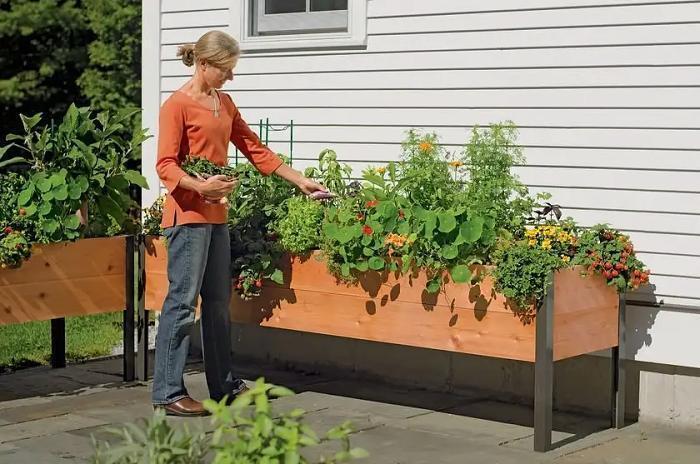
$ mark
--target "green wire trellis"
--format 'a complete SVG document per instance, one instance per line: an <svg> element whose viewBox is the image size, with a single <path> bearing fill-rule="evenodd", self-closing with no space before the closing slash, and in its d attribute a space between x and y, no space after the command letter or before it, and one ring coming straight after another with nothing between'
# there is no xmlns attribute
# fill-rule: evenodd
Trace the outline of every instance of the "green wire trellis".
<svg viewBox="0 0 700 464"><path fill-rule="evenodd" d="M289 130L289 166L293 164L294 133L294 121L292 120L287 124L271 124L268 116L264 121L261 117L258 124L258 135L261 141L267 146L269 143L269 135L270 131L276 132L280 132ZM239 151L237 147L235 149L235 165L237 166L239 162Z"/></svg>

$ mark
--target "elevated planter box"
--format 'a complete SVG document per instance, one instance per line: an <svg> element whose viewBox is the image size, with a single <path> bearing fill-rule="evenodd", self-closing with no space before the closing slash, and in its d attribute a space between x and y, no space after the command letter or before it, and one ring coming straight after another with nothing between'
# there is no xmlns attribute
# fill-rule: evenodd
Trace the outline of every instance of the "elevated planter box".
<svg viewBox="0 0 700 464"><path fill-rule="evenodd" d="M231 316L235 322L292 330L531 362L536 363L535 408L535 449L542 451L551 448L551 425L553 362L604 349L613 349L614 373L611 384L614 395L614 422L621 427L623 417L622 378L618 345L623 326L621 301L615 289L607 285L601 276L582 277L580 269L567 269L556 273L545 303L535 317L523 317L512 310L504 296L494 291L492 279L487 275L476 285L446 284L445 291L435 296L425 292L426 275L421 272L408 276L397 276L392 273L364 273L358 285L345 285L331 275L316 253L307 258L291 257L283 264L285 285L266 283L261 297L248 301L232 297ZM146 307L159 310L167 291L166 253L160 240L151 239L147 241L146 274Z"/></svg>
<svg viewBox="0 0 700 464"><path fill-rule="evenodd" d="M53 367L65 367L65 317L124 311L124 378L131 381L134 377L134 327L135 259L134 236L117 236L113 237L82 239L74 242L64 242L45 245L32 245L32 256L18 268L0 270L0 325L51 320L52 355L51 363Z"/></svg>

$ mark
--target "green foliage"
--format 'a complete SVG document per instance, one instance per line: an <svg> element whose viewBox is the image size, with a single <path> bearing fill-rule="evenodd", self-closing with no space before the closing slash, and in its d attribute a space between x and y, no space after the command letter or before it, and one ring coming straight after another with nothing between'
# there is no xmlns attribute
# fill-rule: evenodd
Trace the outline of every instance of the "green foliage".
<svg viewBox="0 0 700 464"><path fill-rule="evenodd" d="M221 175L232 178L236 176L236 168L231 166L219 166L205 158L195 155L188 155L185 160L181 165L182 169L191 176L195 177L199 176L205 178L217 175Z"/></svg>
<svg viewBox="0 0 700 464"><path fill-rule="evenodd" d="M122 312L66 318L66 355L69 361L80 361L98 356L109 355L122 338L122 328L123 316ZM31 365L48 364L51 354L50 325L49 321L42 321L0 326L0 373L5 369L14 369Z"/></svg>
<svg viewBox="0 0 700 464"><path fill-rule="evenodd" d="M287 213L275 222L273 229L277 234L280 246L287 251L296 254L303 254L317 248L320 243L320 229L323 216L323 207L320 202L301 196L295 196L286 200L286 209Z"/></svg>
<svg viewBox="0 0 700 464"><path fill-rule="evenodd" d="M96 219L94 223L98 225L116 225L114 229L117 233L128 220L127 211L136 206L129 196L130 185L148 188L145 178L137 171L129 169L128 164L135 158L137 147L147 138L143 132L136 133L129 141L118 134L124 130L124 122L130 119L138 110L125 110L113 115L107 112L96 114L86 108L81 108L71 105L59 125L41 125L41 114L30 117L21 116L25 134L19 135L11 134L6 137L12 143L7 147L25 158L32 171L25 172L25 184L17 196L16 206L23 209L27 217L36 222L44 241L51 242L76 239L84 234L90 234L90 230L81 230L80 220L75 214L85 202L96 206L90 213Z"/></svg>
<svg viewBox="0 0 700 464"><path fill-rule="evenodd" d="M161 226L163 212L163 208L165 201L165 195L158 197L154 203L143 211L143 233L147 235L159 236L163 236L163 230Z"/></svg>
<svg viewBox="0 0 700 464"><path fill-rule="evenodd" d="M525 322L530 321L543 301L548 287L552 281L552 273L565 266L564 261L558 256L543 248L529 245L524 240L515 243L503 242L494 254L494 262L495 266L492 271L496 290L510 300L511 309Z"/></svg>
<svg viewBox="0 0 700 464"><path fill-rule="evenodd" d="M56 117L64 112L75 99L82 104L77 80L88 64L87 47L93 37L87 25L80 2L69 0L2 0L0 4L0 37L5 51L0 58L0 109L4 116L0 122L0 136L18 130L22 127L14 116L20 111L26 114L42 112L50 117ZM120 91L120 87L115 87L113 91Z"/></svg>
<svg viewBox="0 0 700 464"><path fill-rule="evenodd" d="M98 444L93 436L93 445L96 449L92 460L93 464L202 464L208 451L207 438L204 432L191 433L186 424L180 429L174 429L167 420L164 411L156 411L151 419L142 419L140 426L135 424L127 424L121 429L112 428L107 430L122 441L114 448L108 443Z"/></svg>
<svg viewBox="0 0 700 464"><path fill-rule="evenodd" d="M93 460L94 464L138 464L146 462L156 464L200 464L206 462L217 464L306 464L313 462L332 464L345 462L368 456L364 450L350 447L349 435L352 431L351 425L347 422L331 429L321 439L304 421L305 411L297 409L280 414L273 411L271 399L292 395L291 390L265 383L263 379L258 379L250 390L240 395L228 407L226 398L219 403L206 399L205 406L213 415L212 422L215 428L211 436L201 432L191 433L186 427L182 430L175 429L166 421L163 413L159 412L140 426L129 424L124 429L113 431L122 441L113 447L106 444L95 444L96 451ZM312 460L308 458L308 451L328 442L338 442L341 448L331 456Z"/></svg>
<svg viewBox="0 0 700 464"><path fill-rule="evenodd" d="M330 149L325 149L319 155L318 167L310 167L305 170L305 176L312 178L318 181L336 195L342 197L348 195L349 191L348 181L352 171L352 169L349 165L338 162L336 152Z"/></svg>
<svg viewBox="0 0 700 464"><path fill-rule="evenodd" d="M619 292L636 289L642 285L648 283L650 271L645 266L636 256L633 245L628 236L613 229L607 224L599 224L583 232L580 237L578 250L574 262L587 267L587 273L599 273L605 278L609 285L614 285Z"/></svg>
<svg viewBox="0 0 700 464"><path fill-rule="evenodd" d="M469 180L467 184L466 197L470 208L493 216L495 220L496 231L503 229L516 236L522 233L526 220L536 205L536 200L529 195L527 187L523 185L512 171L513 167L524 164L525 160L521 148L516 144L517 130L511 122L504 124L494 124L484 129L475 127L472 132L472 136L464 151L464 162L467 167Z"/></svg>
<svg viewBox="0 0 700 464"><path fill-rule="evenodd" d="M89 101L90 106L98 110L115 112L123 108L141 107L141 0L81 0L82 14L87 20L87 26L94 36L94 40L88 46L89 63L78 80L80 88ZM140 128L140 114L134 114L135 118L130 119L126 130L130 133Z"/></svg>
<svg viewBox="0 0 700 464"><path fill-rule="evenodd" d="M11 227L7 226L0 230L0 268L16 268L20 266L24 260L28 259L31 253L31 245L27 239L21 231L14 231Z"/></svg>
<svg viewBox="0 0 700 464"><path fill-rule="evenodd" d="M277 242L277 235L272 229L274 223L277 219L286 216L286 199L294 195L295 188L278 176L263 176L248 162L236 167L235 176L239 182L237 188L229 198L229 216L228 220L231 242L232 270L235 290L241 298L248 299L260 294L264 278L282 284L282 273L277 264L282 252Z"/></svg>
<svg viewBox="0 0 700 464"><path fill-rule="evenodd" d="M404 194L410 200L412 204L428 210L439 208L448 208L454 206L457 197L463 188L457 177L457 172L452 175L450 167L450 155L444 147L439 144L439 138L435 133L427 134L421 134L414 130L409 130L406 139L402 144L403 153L401 161L398 165L398 190Z"/></svg>

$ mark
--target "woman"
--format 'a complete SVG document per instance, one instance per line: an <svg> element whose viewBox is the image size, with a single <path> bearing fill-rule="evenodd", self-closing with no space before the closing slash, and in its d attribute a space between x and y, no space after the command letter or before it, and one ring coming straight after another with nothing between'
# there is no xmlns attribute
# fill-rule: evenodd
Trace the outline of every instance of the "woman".
<svg viewBox="0 0 700 464"><path fill-rule="evenodd" d="M227 164L228 142L232 142L263 175L275 174L294 184L306 194L325 190L321 185L305 177L285 164L263 144L242 118L229 95L216 91L231 79L240 53L236 40L219 30L205 33L195 44L180 47L178 54L187 66L196 66L193 77L169 97L160 110L157 171L168 192L163 212L162 226L168 242L168 277L170 285L162 310L156 342L156 358L152 398L154 407L164 409L168 415L194 416L207 414L202 405L189 396L184 384L183 376L189 345L189 333L194 322L197 297L201 294L201 319L203 352L207 384L211 398L218 401L227 396L231 399L246 388L244 382L233 375L228 311L231 290L229 233L227 227L227 205L223 200L236 186L237 180L215 175L206 179L190 177L179 166L187 154L202 156L219 165Z"/></svg>

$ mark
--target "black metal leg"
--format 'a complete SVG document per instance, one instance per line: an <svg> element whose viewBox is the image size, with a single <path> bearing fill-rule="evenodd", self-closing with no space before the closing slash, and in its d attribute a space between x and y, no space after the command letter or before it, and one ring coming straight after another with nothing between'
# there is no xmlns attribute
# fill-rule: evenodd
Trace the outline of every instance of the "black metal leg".
<svg viewBox="0 0 700 464"><path fill-rule="evenodd" d="M554 294L553 283L548 289L545 301L536 318L536 344L534 412L534 450L540 452L551 450L552 440L553 390L554 365L553 356L553 328Z"/></svg>
<svg viewBox="0 0 700 464"><path fill-rule="evenodd" d="M127 235L126 240L125 269L125 305L123 325L123 344L124 348L123 355L123 377L125 381L133 381L135 376L134 341L135 326L134 328L135 308L135 250L135 243L136 237Z"/></svg>
<svg viewBox="0 0 700 464"><path fill-rule="evenodd" d="M54 368L62 368L66 367L65 340L65 318L51 319L51 366Z"/></svg>
<svg viewBox="0 0 700 464"><path fill-rule="evenodd" d="M625 366L624 355L626 332L625 334L626 312L626 301L624 293L619 296L618 342L618 346L612 348L611 373L611 426L619 429L625 426Z"/></svg>
<svg viewBox="0 0 700 464"><path fill-rule="evenodd" d="M136 379L144 381L148 379L148 364L149 320L149 313L145 308L145 288L146 284L145 275L145 236L139 236L137 252L137 272L138 278L137 287L138 291L136 300L138 317L138 348L136 360Z"/></svg>

